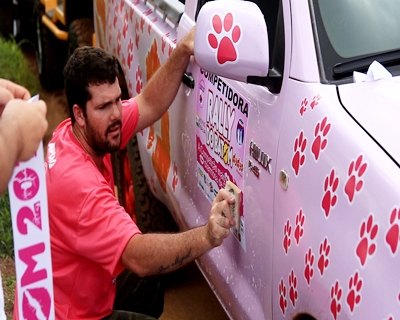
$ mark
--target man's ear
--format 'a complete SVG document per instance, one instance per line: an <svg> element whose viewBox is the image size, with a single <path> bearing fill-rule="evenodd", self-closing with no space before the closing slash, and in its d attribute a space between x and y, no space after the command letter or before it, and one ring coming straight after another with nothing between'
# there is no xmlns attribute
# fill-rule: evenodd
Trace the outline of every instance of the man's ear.
<svg viewBox="0 0 400 320"><path fill-rule="evenodd" d="M75 119L78 125L82 127L85 125L85 118L83 112L83 110L78 106L80 105L74 104L73 108L72 108Z"/></svg>

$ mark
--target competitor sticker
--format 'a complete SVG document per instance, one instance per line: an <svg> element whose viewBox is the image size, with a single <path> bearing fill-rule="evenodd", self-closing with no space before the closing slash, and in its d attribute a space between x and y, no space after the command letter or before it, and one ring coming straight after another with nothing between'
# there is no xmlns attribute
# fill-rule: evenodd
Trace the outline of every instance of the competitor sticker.
<svg viewBox="0 0 400 320"><path fill-rule="evenodd" d="M211 203L220 188L224 188L228 180L234 183L239 189L243 190L244 158L245 153L244 146L245 137L248 120L248 114L249 102L233 89L221 78L216 75L201 70L199 79L195 82L199 84L198 89L196 125L197 174L199 186ZM238 226L233 228L233 232L241 244L244 249L245 247L244 216L241 210Z"/></svg>

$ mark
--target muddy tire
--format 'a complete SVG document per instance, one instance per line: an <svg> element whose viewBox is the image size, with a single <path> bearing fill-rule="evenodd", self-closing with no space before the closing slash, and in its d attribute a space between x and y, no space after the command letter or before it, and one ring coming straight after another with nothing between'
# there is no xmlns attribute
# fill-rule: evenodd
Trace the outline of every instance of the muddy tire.
<svg viewBox="0 0 400 320"><path fill-rule="evenodd" d="M134 184L135 203L135 207L137 222L137 224L141 231L145 233L150 232L175 232L179 230L167 207L153 195L148 185L143 172L136 136L129 142L128 147L127 147Z"/></svg>
<svg viewBox="0 0 400 320"><path fill-rule="evenodd" d="M35 7L36 44L36 55L40 82L43 88L49 90L55 90L63 87L63 69L66 62L67 54L67 43L57 39L52 33L41 21L44 11L43 5L38 1Z"/></svg>
<svg viewBox="0 0 400 320"><path fill-rule="evenodd" d="M69 43L68 54L69 56L73 53L76 48L83 46L92 46L93 42L94 24L92 19L86 18L77 19L72 22L69 28Z"/></svg>

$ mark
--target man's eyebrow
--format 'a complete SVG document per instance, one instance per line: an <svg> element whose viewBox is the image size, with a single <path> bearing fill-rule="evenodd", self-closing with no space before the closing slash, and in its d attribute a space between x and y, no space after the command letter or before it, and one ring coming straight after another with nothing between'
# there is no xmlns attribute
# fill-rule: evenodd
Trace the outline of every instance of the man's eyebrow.
<svg viewBox="0 0 400 320"><path fill-rule="evenodd" d="M109 100L104 102L97 105L95 105L95 108L103 107L107 105L111 104L118 101L122 98L122 92L117 98L113 100Z"/></svg>

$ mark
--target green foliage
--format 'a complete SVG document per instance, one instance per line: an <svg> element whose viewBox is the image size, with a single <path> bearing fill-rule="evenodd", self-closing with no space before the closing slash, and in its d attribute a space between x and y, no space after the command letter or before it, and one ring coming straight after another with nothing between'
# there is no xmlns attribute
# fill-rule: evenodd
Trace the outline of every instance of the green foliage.
<svg viewBox="0 0 400 320"><path fill-rule="evenodd" d="M21 46L14 41L16 40L6 40L0 36L0 78L4 78L10 80L23 86L27 88L32 94L36 94L40 88L40 84L36 76L33 71L30 67L20 47Z"/></svg>
<svg viewBox="0 0 400 320"><path fill-rule="evenodd" d="M11 218L9 200L7 192L5 195L1 196L0 201L0 257L4 258L8 256L9 257L14 257L13 248L12 225Z"/></svg>

